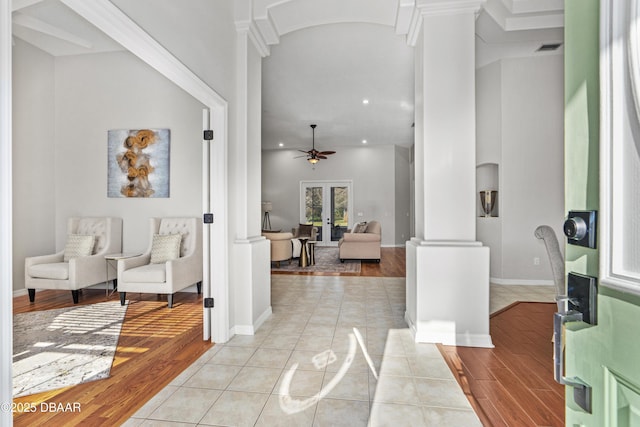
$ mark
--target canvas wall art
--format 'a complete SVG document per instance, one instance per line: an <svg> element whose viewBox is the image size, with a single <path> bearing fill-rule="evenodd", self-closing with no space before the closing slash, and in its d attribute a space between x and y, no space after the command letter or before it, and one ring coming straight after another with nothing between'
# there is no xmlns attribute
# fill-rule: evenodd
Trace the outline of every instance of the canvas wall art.
<svg viewBox="0 0 640 427"><path fill-rule="evenodd" d="M108 197L145 198L169 198L170 129L121 129L108 131Z"/></svg>

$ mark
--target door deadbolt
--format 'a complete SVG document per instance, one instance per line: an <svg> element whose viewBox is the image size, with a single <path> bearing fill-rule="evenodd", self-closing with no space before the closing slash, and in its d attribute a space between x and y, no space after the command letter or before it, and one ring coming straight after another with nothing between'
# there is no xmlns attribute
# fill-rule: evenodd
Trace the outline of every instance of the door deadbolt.
<svg viewBox="0 0 640 427"><path fill-rule="evenodd" d="M596 248L596 211L570 211L563 225L563 230L568 239L569 244L577 245L592 248Z"/></svg>

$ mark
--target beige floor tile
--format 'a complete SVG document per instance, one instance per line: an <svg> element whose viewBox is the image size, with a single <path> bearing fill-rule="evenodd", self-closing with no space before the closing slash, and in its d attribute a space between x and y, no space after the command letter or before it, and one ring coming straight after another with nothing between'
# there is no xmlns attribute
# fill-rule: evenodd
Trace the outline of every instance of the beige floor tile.
<svg viewBox="0 0 640 427"><path fill-rule="evenodd" d="M264 341L261 345L261 348L272 348L284 350L293 350L295 347L301 335L286 335L270 334Z"/></svg>
<svg viewBox="0 0 640 427"><path fill-rule="evenodd" d="M308 401L303 398L293 398L290 405L281 405L280 401L281 397L277 395L271 395L268 400L256 424L256 427L303 427L312 426L317 404L313 402L309 407L304 406L300 407L298 403Z"/></svg>
<svg viewBox="0 0 640 427"><path fill-rule="evenodd" d="M229 365L235 365L242 366L248 361L255 351L255 348L251 347L229 347L225 346L216 354L210 359L209 363Z"/></svg>
<svg viewBox="0 0 640 427"><path fill-rule="evenodd" d="M441 358L432 358L417 356L410 356L407 358L413 377L440 379L444 379L448 380L455 379L447 363Z"/></svg>
<svg viewBox="0 0 640 427"><path fill-rule="evenodd" d="M370 427L412 427L425 426L425 420L420 406L397 404L381 403L375 402L372 406L370 417Z"/></svg>
<svg viewBox="0 0 640 427"><path fill-rule="evenodd" d="M253 426L256 422L265 405L270 394L253 393L230 391L224 391L213 406L204 416L200 422L200 425L233 426L243 427L244 426Z"/></svg>
<svg viewBox="0 0 640 427"><path fill-rule="evenodd" d="M459 426L472 427L482 427L482 424L476 414L471 410L464 410L445 408L422 407L425 423L425 427L455 427Z"/></svg>
<svg viewBox="0 0 640 427"><path fill-rule="evenodd" d="M415 381L421 405L454 408L472 409L469 402L457 383L454 379L448 380L444 380L421 378L416 378Z"/></svg>
<svg viewBox="0 0 640 427"><path fill-rule="evenodd" d="M225 390L226 388L240 371L242 366L206 364L200 368L200 370L187 381L183 385L187 387Z"/></svg>
<svg viewBox="0 0 640 427"><path fill-rule="evenodd" d="M391 356L385 355L382 360L381 368L379 374L384 375L401 376L408 377L412 376L412 371L409 364L407 357Z"/></svg>
<svg viewBox="0 0 640 427"><path fill-rule="evenodd" d="M250 359L247 361L246 366L277 368L284 368L291 354L292 350L286 350L267 348L258 348Z"/></svg>
<svg viewBox="0 0 640 427"><path fill-rule="evenodd" d="M325 375L323 383L323 390L327 390L336 379L338 380L337 384L329 392L327 397L337 399L359 400L364 401L369 401L368 373L347 373L341 378L339 377L339 373L327 372Z"/></svg>
<svg viewBox="0 0 640 427"><path fill-rule="evenodd" d="M220 395L221 391L215 390L181 387L170 396L170 399L165 400L148 418L153 420L182 422L191 423L197 423L214 403Z"/></svg>
<svg viewBox="0 0 640 427"><path fill-rule="evenodd" d="M369 402L364 401L346 400L331 399L325 398L319 402L316 413L313 425L315 427L366 427L368 422L369 414Z"/></svg>
<svg viewBox="0 0 640 427"><path fill-rule="evenodd" d="M285 370L281 375L273 392L274 394L283 395L307 397L313 396L319 393L322 387L323 379L326 373L319 371L312 371L296 370L287 385L284 379L291 377L291 370ZM287 389L283 388L283 384L287 386Z"/></svg>
<svg viewBox="0 0 640 427"><path fill-rule="evenodd" d="M166 421L150 420L146 420L138 425L141 427L195 427L197 424L189 423L178 422Z"/></svg>
<svg viewBox="0 0 640 427"><path fill-rule="evenodd" d="M227 390L263 393L271 393L273 390L276 383L280 376L282 369L278 369L259 367L254 367L244 366L229 385Z"/></svg>
<svg viewBox="0 0 640 427"><path fill-rule="evenodd" d="M306 335L302 335L295 348L298 351L315 351L319 352L324 351L331 349L331 345L333 338L332 336L322 336Z"/></svg>
<svg viewBox="0 0 640 427"><path fill-rule="evenodd" d="M412 377L380 376L376 385L375 394L373 398L374 402L389 403L412 404L419 404L420 400L419 399L417 390Z"/></svg>
<svg viewBox="0 0 640 427"><path fill-rule="evenodd" d="M291 355L288 362L287 361L286 369L290 369L295 364L297 364L297 369L302 370L319 371L324 372L327 367L329 360L333 360L337 357L330 351L324 351L320 352L316 351L304 351L294 350Z"/></svg>

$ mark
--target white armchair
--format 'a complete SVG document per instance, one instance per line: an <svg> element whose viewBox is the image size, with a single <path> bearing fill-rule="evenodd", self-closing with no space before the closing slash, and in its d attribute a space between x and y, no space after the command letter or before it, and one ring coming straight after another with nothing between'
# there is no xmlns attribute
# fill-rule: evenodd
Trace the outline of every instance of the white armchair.
<svg viewBox="0 0 640 427"><path fill-rule="evenodd" d="M74 303L78 303L79 290L99 283L114 280L116 276L115 272L106 268L105 254L122 252L122 218L98 217L95 218L69 218L67 228L67 242L64 250L52 255L29 257L25 259L25 286L28 290L30 302L35 302L35 289L56 289L71 290Z"/></svg>
<svg viewBox="0 0 640 427"><path fill-rule="evenodd" d="M201 293L201 288L203 275L202 234L202 225L199 218L150 218L150 243L145 253L139 256L118 260L117 274L118 280L118 288L121 304L125 304L127 292L167 294L169 309L173 304L173 294L196 283L198 293ZM180 235L177 241L170 242L170 235Z"/></svg>

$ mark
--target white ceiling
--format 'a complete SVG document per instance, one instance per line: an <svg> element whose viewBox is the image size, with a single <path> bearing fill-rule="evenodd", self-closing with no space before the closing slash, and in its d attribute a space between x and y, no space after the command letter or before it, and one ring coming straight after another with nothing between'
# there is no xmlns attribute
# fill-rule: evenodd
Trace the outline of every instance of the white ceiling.
<svg viewBox="0 0 640 427"><path fill-rule="evenodd" d="M280 149L277 144L284 143L284 148L311 149L311 124L316 123L316 147L320 150L339 149L342 145L361 146L364 138L368 145L411 145L413 136L413 55L405 40L406 11L412 9L412 0L253 0L253 19L268 55L263 59L263 149ZM487 0L478 18L476 27L477 65L482 66L501 58L549 54L534 52L541 44L563 41L563 0ZM13 35L55 56L83 54L121 50L120 46L57 0L13 0ZM190 2L180 2L188 17ZM369 99L369 105L363 105L363 99ZM417 0L428 4L433 0Z"/></svg>

